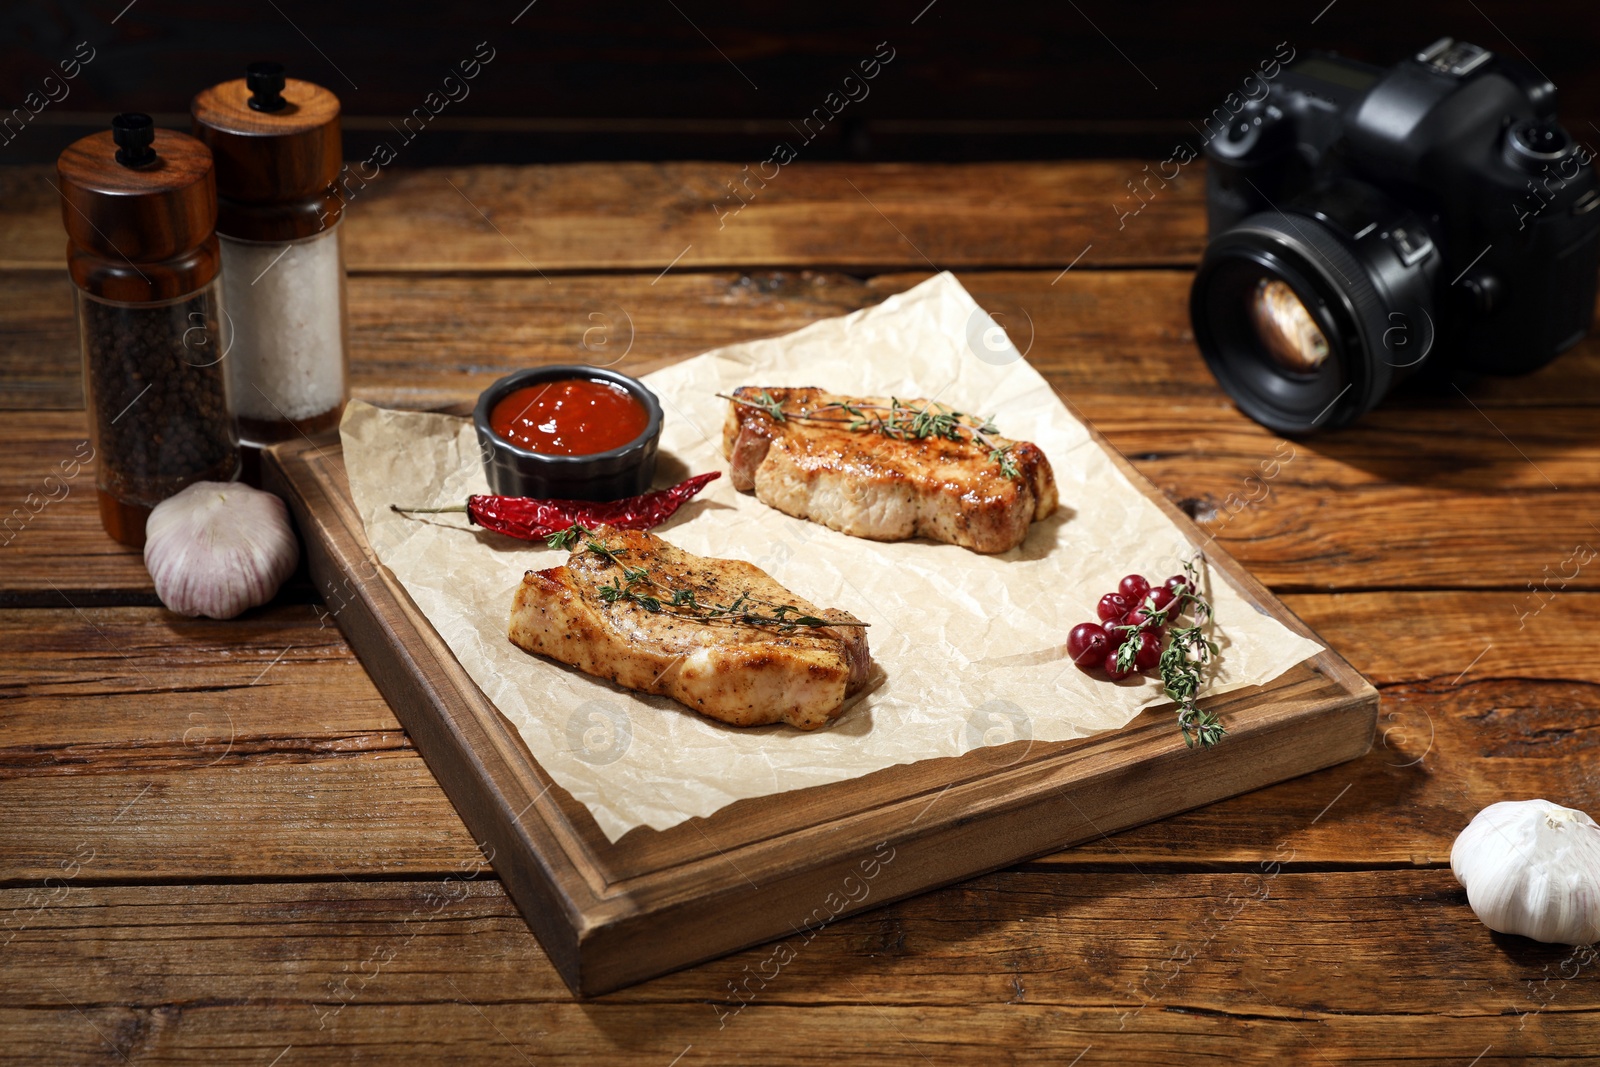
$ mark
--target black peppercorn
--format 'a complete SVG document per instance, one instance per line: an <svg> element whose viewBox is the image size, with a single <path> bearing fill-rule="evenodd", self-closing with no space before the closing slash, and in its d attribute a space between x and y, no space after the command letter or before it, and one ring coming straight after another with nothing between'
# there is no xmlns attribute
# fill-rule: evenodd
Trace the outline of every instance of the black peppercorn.
<svg viewBox="0 0 1600 1067"><path fill-rule="evenodd" d="M203 142L155 126L148 115L128 114L116 117L112 129L77 140L62 153L57 164L63 223L68 233L67 266L76 285L88 407L97 460L97 497L103 525L112 537L130 546L142 545L149 509L194 481L235 479L240 469L237 429L222 367L218 267L220 253L214 228L217 210L213 158Z"/></svg>
<svg viewBox="0 0 1600 1067"><path fill-rule="evenodd" d="M185 299L153 305L107 303L87 296L81 298L81 318L89 398L99 431L100 485L121 501L150 507L196 480L228 480L236 475L239 459L224 383L215 291L213 284Z"/></svg>

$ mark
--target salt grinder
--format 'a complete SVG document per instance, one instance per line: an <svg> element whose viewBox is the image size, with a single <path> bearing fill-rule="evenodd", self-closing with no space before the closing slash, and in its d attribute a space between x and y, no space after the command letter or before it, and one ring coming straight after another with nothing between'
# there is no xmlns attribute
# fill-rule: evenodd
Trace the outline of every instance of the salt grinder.
<svg viewBox="0 0 1600 1067"><path fill-rule="evenodd" d="M280 63L252 63L245 78L214 85L192 100L193 134L209 146L215 158L224 295L233 329L226 366L244 444L259 447L336 427L348 396L347 316L340 222L343 204L335 183L341 169L340 100L314 83L287 78Z"/></svg>
<svg viewBox="0 0 1600 1067"><path fill-rule="evenodd" d="M212 155L205 145L185 134L155 128L148 114L128 113L114 117L111 129L78 140L59 156L57 167L70 275L75 283L87 406L96 462L97 489L102 525L113 538L131 546L142 546L147 515L157 503L195 481L235 479L241 465L221 353L219 249L214 230L216 202Z"/></svg>

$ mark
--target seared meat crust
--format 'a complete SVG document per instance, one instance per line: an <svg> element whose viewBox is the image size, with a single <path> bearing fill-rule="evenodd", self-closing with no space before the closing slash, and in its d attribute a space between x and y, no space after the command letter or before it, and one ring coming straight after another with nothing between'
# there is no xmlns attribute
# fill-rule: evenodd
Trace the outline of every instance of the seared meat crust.
<svg viewBox="0 0 1600 1067"><path fill-rule="evenodd" d="M957 430L961 441L938 436L900 438L873 431L848 429L854 417L831 404L846 404L879 417L891 403L889 398L840 396L812 387L762 389L746 386L732 394L746 403L731 402L722 441L734 487L784 512L854 536L887 542L920 536L960 545L981 553L1000 553L1022 544L1031 522L1048 517L1059 505L1050 463L1038 446L989 434L977 442L968 431ZM920 399L899 399L900 408L949 415L951 408ZM756 405L767 395L780 404L786 417L780 422ZM991 451L1002 447L1017 471L1015 478L1002 472ZM960 425L973 428L979 421L963 415Z"/></svg>
<svg viewBox="0 0 1600 1067"><path fill-rule="evenodd" d="M805 615L829 621L855 622L846 612L824 610L798 598L756 566L742 561L702 557L683 551L649 533L600 526L590 536L616 554L617 562L586 548L580 539L565 565L527 573L513 600L509 639L523 650L547 656L629 689L670 697L705 716L742 727L782 722L804 730L816 729L841 713L846 699L864 686L872 665L864 626L783 627L729 621L699 621L694 609L669 605L673 591L689 590L698 605L734 605L744 593L746 607L769 616L778 605L794 606L787 616ZM629 599L607 599L601 588L625 586L623 567L648 571L649 583L632 587L662 603L658 612Z"/></svg>

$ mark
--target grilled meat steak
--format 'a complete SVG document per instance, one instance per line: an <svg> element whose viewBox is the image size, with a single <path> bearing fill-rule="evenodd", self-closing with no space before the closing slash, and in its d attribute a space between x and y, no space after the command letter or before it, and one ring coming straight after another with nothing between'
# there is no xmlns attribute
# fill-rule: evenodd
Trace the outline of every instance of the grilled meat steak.
<svg viewBox="0 0 1600 1067"><path fill-rule="evenodd" d="M629 689L667 696L708 717L742 727L784 722L806 731L838 717L847 698L865 686L871 665L865 628L845 612L823 610L798 598L756 566L742 561L701 557L676 548L650 533L599 526L577 540L566 565L527 573L513 600L509 639L525 651L542 654Z"/></svg>
<svg viewBox="0 0 1600 1067"><path fill-rule="evenodd" d="M762 389L748 386L736 389L724 427L723 446L735 487L784 512L854 536L887 542L920 536L960 545L981 553L1000 553L1022 544L1031 522L1048 517L1057 508L1058 496L1050 463L1038 446L982 432L983 421L927 400L840 396L812 387Z"/></svg>

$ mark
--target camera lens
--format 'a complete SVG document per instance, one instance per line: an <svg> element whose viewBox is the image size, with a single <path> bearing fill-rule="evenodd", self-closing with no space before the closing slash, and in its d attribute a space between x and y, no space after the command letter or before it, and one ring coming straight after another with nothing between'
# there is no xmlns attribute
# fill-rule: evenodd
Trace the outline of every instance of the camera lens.
<svg viewBox="0 0 1600 1067"><path fill-rule="evenodd" d="M1191 318L1198 346L1219 383L1247 415L1278 433L1294 434L1347 425L1375 406L1395 383L1421 363L1432 343L1431 282L1438 258L1419 223L1408 217L1364 228L1364 239L1353 238L1345 227L1310 213L1258 213L1218 235L1206 250L1191 291Z"/></svg>
<svg viewBox="0 0 1600 1067"><path fill-rule="evenodd" d="M1329 354L1328 341L1305 306L1295 294L1292 288L1280 279L1263 277L1257 282L1251 300L1251 320L1264 351L1285 370L1291 373L1312 374L1325 362Z"/></svg>

